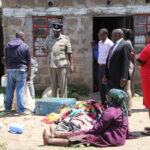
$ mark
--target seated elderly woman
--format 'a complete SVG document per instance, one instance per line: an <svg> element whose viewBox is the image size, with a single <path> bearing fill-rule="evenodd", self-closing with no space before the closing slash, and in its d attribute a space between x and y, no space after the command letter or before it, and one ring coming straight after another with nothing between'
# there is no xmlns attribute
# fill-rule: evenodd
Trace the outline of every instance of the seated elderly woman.
<svg viewBox="0 0 150 150"><path fill-rule="evenodd" d="M125 102L127 98L127 94L123 91L118 89L111 89L108 94L109 104L110 104L108 108L104 111L100 119L95 124L92 129L87 131L71 132L64 133L62 132L55 132L50 126L50 136L46 134L48 133L44 129L43 136L44 145L65 146L71 146L77 144L83 143L88 143L89 145L96 146L104 147L107 146L117 146L125 144L126 139L128 136L128 116L127 112L126 103Z"/></svg>

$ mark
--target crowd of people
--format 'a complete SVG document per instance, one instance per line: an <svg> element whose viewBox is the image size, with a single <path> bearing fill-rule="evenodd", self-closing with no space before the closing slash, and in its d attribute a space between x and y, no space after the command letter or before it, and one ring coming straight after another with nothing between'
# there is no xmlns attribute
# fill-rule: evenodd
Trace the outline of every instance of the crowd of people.
<svg viewBox="0 0 150 150"><path fill-rule="evenodd" d="M78 132L70 132L66 133L60 132L55 132L51 126L50 129L50 137L44 129L43 136L44 145L69 146L79 144L86 144L103 147L106 146L114 146L123 145L127 138L132 138L128 129L128 118L132 113L131 109L132 105L131 79L134 68L134 49L131 42L132 30L124 28L122 29L114 29L111 34L111 39L108 38L109 33L106 28L101 28L98 33L99 43L93 42L92 44L94 56L93 57L96 66L92 67L97 70L95 78L96 78L95 82L96 88L99 88L100 94L100 100L105 108L105 109L101 117L93 124L93 128L86 131L82 130ZM35 96L33 81L38 64L30 55L29 46L25 42L25 35L22 31L16 32L16 39L9 42L5 48L5 58L7 70L7 86L6 93L5 112L10 112L12 107L13 97L16 88L16 96L18 109L17 113L22 114L28 114L27 108L25 104L24 93L24 88L27 81L31 96L34 100ZM67 77L68 69L72 74L73 70L72 50L69 37L61 33L63 25L59 23L54 23L52 27L53 31L53 35L48 35L42 48L44 52L48 53L51 86L52 90L52 97L57 97L58 89L60 89L59 96L66 98L67 96ZM150 115L149 89L150 83L150 73L149 69L150 65L150 45L148 44L142 51L137 60L137 65L141 67L142 86L144 98L144 105L149 111L149 117ZM141 133L145 135L150 135L150 127L146 127L145 132ZM150 32L147 33L147 43L150 43Z"/></svg>

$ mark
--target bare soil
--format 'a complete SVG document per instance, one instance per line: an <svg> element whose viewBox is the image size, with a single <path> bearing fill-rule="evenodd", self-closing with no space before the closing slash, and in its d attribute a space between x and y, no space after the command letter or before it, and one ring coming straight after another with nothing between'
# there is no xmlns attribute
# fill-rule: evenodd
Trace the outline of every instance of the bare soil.
<svg viewBox="0 0 150 150"><path fill-rule="evenodd" d="M0 118L0 123L4 124L2 129L0 129L0 150L3 150L4 148L8 150L56 150L73 149L80 150L84 147L74 148L57 147L51 146L43 146L42 135L43 129L47 129L48 132L49 130L49 125L42 122L40 120L44 118L44 116L31 115L25 116L17 116L13 114L11 114ZM124 145L120 147L115 147L101 148L99 149L103 150L150 150L150 136L143 136L139 133L144 129L145 126L150 126L150 121L149 119L147 110L144 108L143 104L142 97L134 97L133 100L133 112L131 117L129 117L129 124L130 130L134 135L138 135L140 137L137 139L127 140L125 145ZM23 125L26 131L22 134L13 134L8 132L8 128L11 123L15 123ZM100 148L98 148L94 147L86 147L83 149L95 150Z"/></svg>

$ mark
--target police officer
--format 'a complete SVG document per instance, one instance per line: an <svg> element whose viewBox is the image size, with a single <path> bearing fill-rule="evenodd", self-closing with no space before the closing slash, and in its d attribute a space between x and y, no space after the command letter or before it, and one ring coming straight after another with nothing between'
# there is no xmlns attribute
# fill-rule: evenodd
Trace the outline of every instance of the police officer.
<svg viewBox="0 0 150 150"><path fill-rule="evenodd" d="M57 97L57 91L59 87L60 89L60 95L58 96L65 98L67 97L67 76L68 68L70 69L70 73L72 73L73 69L72 58L72 50L70 41L69 37L66 36L62 34L61 33L63 25L59 23L55 23L53 24L52 25L53 33L54 33L53 35L49 35L46 39L44 46L42 49L44 51L48 53L49 61L50 73L50 77L52 92L52 97Z"/></svg>

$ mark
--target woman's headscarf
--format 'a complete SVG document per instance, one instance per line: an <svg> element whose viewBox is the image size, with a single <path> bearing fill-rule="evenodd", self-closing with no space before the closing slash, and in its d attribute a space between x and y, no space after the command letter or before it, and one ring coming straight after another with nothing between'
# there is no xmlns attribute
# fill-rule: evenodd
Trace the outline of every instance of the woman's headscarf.
<svg viewBox="0 0 150 150"><path fill-rule="evenodd" d="M120 106L123 113L123 118L124 120L124 116L128 115L128 113L126 105L126 101L128 96L127 96L126 92L122 91L124 90L116 89L111 89L108 93L108 95L116 104Z"/></svg>

